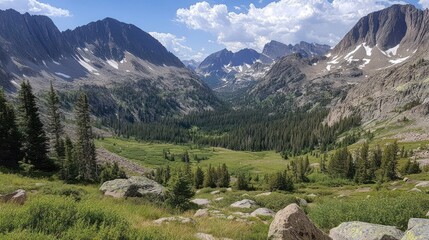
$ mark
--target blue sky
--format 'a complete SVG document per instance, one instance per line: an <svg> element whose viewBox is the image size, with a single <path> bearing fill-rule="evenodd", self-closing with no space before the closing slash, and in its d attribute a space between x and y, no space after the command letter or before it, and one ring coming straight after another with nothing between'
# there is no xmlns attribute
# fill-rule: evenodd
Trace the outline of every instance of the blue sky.
<svg viewBox="0 0 429 240"><path fill-rule="evenodd" d="M107 17L111 17L127 23L131 23L150 33L166 46L171 51L183 60L190 59L201 60L209 54L224 48L234 51L247 47L261 51L264 44L271 40L275 40L287 43L296 43L302 40L335 45L341 38L362 16L396 3L410 3L416 5L419 9L429 7L429 0L276 0L209 0L203 1L177 0L11 0L0 0L0 9L13 8L21 12L47 15L51 17L60 30L71 29Z"/></svg>

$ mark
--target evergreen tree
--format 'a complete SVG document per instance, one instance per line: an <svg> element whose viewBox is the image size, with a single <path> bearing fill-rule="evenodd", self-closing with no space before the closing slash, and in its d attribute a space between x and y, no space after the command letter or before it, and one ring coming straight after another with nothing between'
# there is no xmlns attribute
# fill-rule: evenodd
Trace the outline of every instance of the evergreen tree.
<svg viewBox="0 0 429 240"><path fill-rule="evenodd" d="M372 176L370 172L370 168L371 168L369 161L369 146L367 142L365 142L361 148L357 150L356 163L356 170L354 178L357 183L367 183L372 180Z"/></svg>
<svg viewBox="0 0 429 240"><path fill-rule="evenodd" d="M23 142L22 150L24 155L24 162L34 165L35 169L46 170L51 170L52 166L47 156L48 150L47 138L43 128L43 125L40 119L38 109L36 105L36 98L32 92L32 88L28 82L24 81L22 82L18 97L19 101L19 126L22 132Z"/></svg>
<svg viewBox="0 0 429 240"><path fill-rule="evenodd" d="M206 187L215 188L216 186L217 181L216 172L215 168L213 168L210 164L205 175L204 182L204 187Z"/></svg>
<svg viewBox="0 0 429 240"><path fill-rule="evenodd" d="M328 171L331 176L335 177L344 178L348 178L352 179L354 176L354 167L351 155L346 147L338 149L337 149L331 157L331 159L328 164Z"/></svg>
<svg viewBox="0 0 429 240"><path fill-rule="evenodd" d="M408 159L405 165L401 168L400 172L402 175L415 174L420 173L421 171L420 167L417 161L412 161L409 159Z"/></svg>
<svg viewBox="0 0 429 240"><path fill-rule="evenodd" d="M223 164L222 167L219 167L218 172L218 187L225 188L229 187L230 181L230 175L227 168L226 164Z"/></svg>
<svg viewBox="0 0 429 240"><path fill-rule="evenodd" d="M10 168L16 168L20 165L18 163L21 159L21 150L20 152L21 144L20 135L16 123L16 119L14 111L11 105L6 101L4 93L2 89L0 89L0 166L4 166Z"/></svg>
<svg viewBox="0 0 429 240"><path fill-rule="evenodd" d="M78 175L78 165L75 156L74 151L74 147L73 143L70 138L66 135L65 146L65 154L64 165L61 171L61 175L63 179L69 182L71 181L75 181L77 179Z"/></svg>
<svg viewBox="0 0 429 240"><path fill-rule="evenodd" d="M397 179L396 171L398 158L398 146L396 141L392 144L390 144L385 147L382 160L382 165L383 179L388 181Z"/></svg>
<svg viewBox="0 0 429 240"><path fill-rule="evenodd" d="M98 176L97 170L95 146L93 138L92 129L90 121L90 116L88 99L86 94L81 93L77 101L75 109L77 129L77 141L75 147L76 158L79 165L79 180L92 182L96 180Z"/></svg>
<svg viewBox="0 0 429 240"><path fill-rule="evenodd" d="M321 158L320 163L320 169L321 173L326 173L327 171L326 165L327 161L327 153L324 153Z"/></svg>
<svg viewBox="0 0 429 240"><path fill-rule="evenodd" d="M249 184L248 179L247 179L245 174L244 173L240 173L237 177L237 189L240 190L248 190L249 188Z"/></svg>
<svg viewBox="0 0 429 240"><path fill-rule="evenodd" d="M275 174L271 175L271 177L269 183L269 187L270 191L280 190L287 191L291 191L294 189L293 182L292 178L288 175L287 171L283 171L285 172L278 172Z"/></svg>
<svg viewBox="0 0 429 240"><path fill-rule="evenodd" d="M192 191L192 186L191 182L189 182L188 178L181 173L178 173L172 180L170 186L170 187L167 193L167 198L166 202L171 206L177 208L181 210L185 210L189 208L190 202L190 198L192 198L195 194L193 190Z"/></svg>
<svg viewBox="0 0 429 240"><path fill-rule="evenodd" d="M203 187L204 183L204 173L200 167L198 166L195 172L194 177L194 185L196 189L199 189Z"/></svg>
<svg viewBox="0 0 429 240"><path fill-rule="evenodd" d="M49 120L48 123L48 131L51 141L51 145L53 149L55 154L54 154L57 159L61 161L61 165L64 165L64 150L62 142L61 144L62 139L61 137L63 133L63 127L61 121L60 103L59 98L55 90L54 91L52 81L50 85L50 90L48 94L48 110L49 108L48 115Z"/></svg>

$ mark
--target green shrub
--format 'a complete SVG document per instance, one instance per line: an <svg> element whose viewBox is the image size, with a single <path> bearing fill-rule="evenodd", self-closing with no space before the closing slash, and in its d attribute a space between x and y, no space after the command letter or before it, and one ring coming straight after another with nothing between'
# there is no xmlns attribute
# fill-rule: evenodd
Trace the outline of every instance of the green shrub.
<svg viewBox="0 0 429 240"><path fill-rule="evenodd" d="M267 196L261 196L255 197L255 201L261 206L268 208L274 211L278 211L293 203L296 203L296 197L295 197L291 195L280 193L274 192Z"/></svg>
<svg viewBox="0 0 429 240"><path fill-rule="evenodd" d="M313 173L307 176L310 182L311 183L316 183L317 185L331 187L340 187L348 185L355 185L355 183L354 182L347 179L341 178L334 178L328 175L320 173Z"/></svg>
<svg viewBox="0 0 429 240"><path fill-rule="evenodd" d="M360 221L378 224L396 226L405 231L409 218L424 217L429 207L429 195L421 193L397 192L389 192L381 191L367 198L363 196L347 199L326 199L314 207L309 208L309 217L322 229L327 230L337 226L342 222L355 221Z"/></svg>

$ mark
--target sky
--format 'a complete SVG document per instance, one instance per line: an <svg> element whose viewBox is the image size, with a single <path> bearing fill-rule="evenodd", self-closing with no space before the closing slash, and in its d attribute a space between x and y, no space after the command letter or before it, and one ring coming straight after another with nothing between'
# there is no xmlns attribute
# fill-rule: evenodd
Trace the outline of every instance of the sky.
<svg viewBox="0 0 429 240"><path fill-rule="evenodd" d="M188 0L20 0L0 0L0 9L7 9L12 8L22 13L27 12L31 14L46 15L50 17L61 31L68 29L73 29L79 26L108 17L114 18L123 22L133 24L155 37L170 51L183 60L194 60L201 61L210 54L225 48L235 52L244 48L252 48L258 51L262 51L264 45L273 39L288 44L295 44L301 41L321 43L335 46L360 18L371 12L379 10L398 3L403 4L410 3L421 9L429 8L429 0L228 0L208 0L204 1Z"/></svg>

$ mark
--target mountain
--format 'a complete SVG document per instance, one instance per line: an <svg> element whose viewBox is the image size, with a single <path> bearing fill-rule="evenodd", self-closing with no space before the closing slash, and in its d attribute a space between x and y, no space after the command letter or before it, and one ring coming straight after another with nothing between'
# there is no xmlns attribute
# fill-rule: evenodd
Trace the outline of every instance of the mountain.
<svg viewBox="0 0 429 240"><path fill-rule="evenodd" d="M45 91L51 81L60 92L60 96L65 103L65 108L72 110L70 103L75 97L79 89L88 93L94 115L102 119L115 119L119 117L131 121L151 121L166 116L187 114L194 111L214 109L221 104L206 85L175 56L150 35L133 25L120 22L112 18L108 18L79 27L73 30L60 32L50 19L44 16L34 16L27 14L21 14L13 10L0 11L0 85L10 92L15 92L21 80L28 79L38 93Z"/></svg>
<svg viewBox="0 0 429 240"><path fill-rule="evenodd" d="M249 97L263 103L280 103L274 99L290 99L282 104L292 104L296 106L314 106L319 105L326 106L331 110L326 122L331 124L338 121L342 118L355 114L360 115L365 123L376 124L380 122L398 124L406 120L414 121L414 125L417 130L429 127L429 63L428 59L429 41L429 10L421 10L412 5L394 5L388 8L370 14L362 18L325 57L307 57L299 53L282 58L276 62L263 78L248 90Z"/></svg>
<svg viewBox="0 0 429 240"><path fill-rule="evenodd" d="M211 88L219 92L234 92L252 86L261 78L265 75L274 63L282 57L290 54L299 53L307 57L325 54L330 48L328 45L311 44L302 42L294 46L272 41L265 45L262 54L252 49L244 49L234 53L226 49L220 51L212 54L205 59L199 66L196 71Z"/></svg>
<svg viewBox="0 0 429 240"><path fill-rule="evenodd" d="M378 58L375 64L362 68L368 72L368 78L352 88L344 99L336 103L329 116L329 122L334 122L341 116L345 116L355 113L360 114L366 122L374 120L385 120L393 117L398 119L404 118L416 120L416 127L422 124L429 125L427 118L429 111L429 63L427 62L429 46L429 10L421 10L412 5L395 5L386 9L370 14L359 21L356 25L333 50L333 55L343 55L351 49L358 49L354 52L361 54L362 46L366 47L373 54L367 54L368 60L374 61Z"/></svg>
<svg viewBox="0 0 429 240"><path fill-rule="evenodd" d="M195 71L199 65L201 63L194 60L184 60L182 61L185 66L189 69L193 71Z"/></svg>
<svg viewBox="0 0 429 240"><path fill-rule="evenodd" d="M273 40L265 45L263 49L262 54L274 60L276 60L288 55L295 54L293 53L298 53L305 57L324 56L329 50L330 52L331 47L327 45L323 45L315 43L309 43L302 41L298 44L294 45L289 44L289 45L284 44Z"/></svg>

